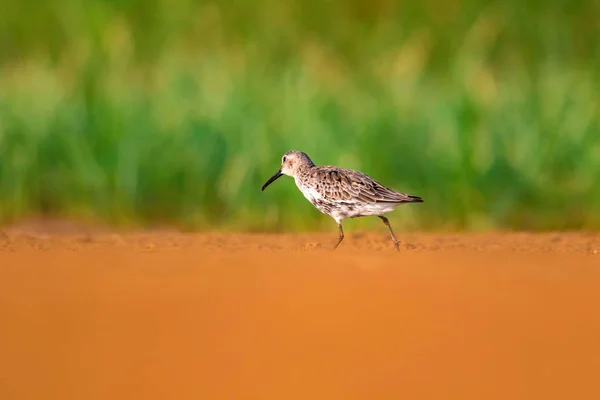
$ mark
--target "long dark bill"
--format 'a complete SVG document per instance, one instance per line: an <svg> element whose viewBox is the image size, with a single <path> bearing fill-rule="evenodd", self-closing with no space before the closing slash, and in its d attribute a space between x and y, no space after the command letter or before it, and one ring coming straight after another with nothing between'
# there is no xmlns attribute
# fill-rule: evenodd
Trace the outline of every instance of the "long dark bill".
<svg viewBox="0 0 600 400"><path fill-rule="evenodd" d="M281 173L281 170L279 170L261 187L261 191L264 191L265 188L284 174Z"/></svg>
<svg viewBox="0 0 600 400"><path fill-rule="evenodd" d="M274 182L282 176L281 170L278 171L274 173L276 174L269 178L269 180L259 189L262 191L266 189L270 184Z"/></svg>

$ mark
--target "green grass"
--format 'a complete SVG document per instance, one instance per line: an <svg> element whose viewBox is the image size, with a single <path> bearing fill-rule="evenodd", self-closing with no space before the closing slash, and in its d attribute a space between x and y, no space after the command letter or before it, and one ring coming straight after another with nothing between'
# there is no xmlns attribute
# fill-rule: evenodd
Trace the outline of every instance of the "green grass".
<svg viewBox="0 0 600 400"><path fill-rule="evenodd" d="M6 11L0 18L0 222L38 213L108 220L115 223L170 223L193 228L252 230L332 229L333 222L311 207L287 177L260 193L259 187L279 166L281 155L292 148L306 151L317 164L330 164L362 170L392 188L424 197L425 204L403 206L389 216L398 229L600 229L600 33L597 24L598 2L496 2L430 0L420 5L379 0L369 2L261 1L205 2L155 0L118 2L64 0L45 3L0 1ZM381 223L375 220L355 223L371 226Z"/></svg>

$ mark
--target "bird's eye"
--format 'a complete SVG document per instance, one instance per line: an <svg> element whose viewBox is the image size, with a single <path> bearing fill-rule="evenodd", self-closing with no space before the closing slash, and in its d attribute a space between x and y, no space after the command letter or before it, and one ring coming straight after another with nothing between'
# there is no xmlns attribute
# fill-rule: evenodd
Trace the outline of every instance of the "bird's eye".
<svg viewBox="0 0 600 400"><path fill-rule="evenodd" d="M286 157L284 156L282 160L283 163L287 162L286 161Z"/></svg>

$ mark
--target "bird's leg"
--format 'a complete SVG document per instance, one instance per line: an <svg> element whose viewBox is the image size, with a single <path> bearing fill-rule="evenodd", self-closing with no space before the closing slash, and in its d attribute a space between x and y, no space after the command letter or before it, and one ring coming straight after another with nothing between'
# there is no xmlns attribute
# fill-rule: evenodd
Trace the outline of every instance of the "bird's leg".
<svg viewBox="0 0 600 400"><path fill-rule="evenodd" d="M339 232L339 238L337 243L335 244L334 249L336 249L342 241L344 238L344 234L341 222L338 222Z"/></svg>
<svg viewBox="0 0 600 400"><path fill-rule="evenodd" d="M389 230L390 235L394 243L396 252L397 251L399 251L399 243L400 243L396 238L390 224L388 219L387 218L383 216L379 216L379 217L384 223L388 228Z"/></svg>

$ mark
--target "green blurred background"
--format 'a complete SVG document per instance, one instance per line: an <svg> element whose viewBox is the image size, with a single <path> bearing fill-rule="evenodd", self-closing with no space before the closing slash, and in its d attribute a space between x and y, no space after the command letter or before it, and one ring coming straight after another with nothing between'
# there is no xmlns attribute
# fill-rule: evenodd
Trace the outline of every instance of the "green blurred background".
<svg viewBox="0 0 600 400"><path fill-rule="evenodd" d="M314 209L297 190L291 178L282 179L262 193L259 188L277 169L284 151L302 149L319 165L338 165L363 171L391 188L423 197L426 203L401 207L389 216L396 229L451 230L511 229L600 229L600 2L595 0L501 1L451 0L399 1L383 0L199 1L185 0L0 0L0 223L39 214L100 220L118 224L170 224L191 229L248 230L335 230L334 222ZM380 226L378 218L351 221L364 227Z"/></svg>

